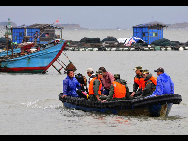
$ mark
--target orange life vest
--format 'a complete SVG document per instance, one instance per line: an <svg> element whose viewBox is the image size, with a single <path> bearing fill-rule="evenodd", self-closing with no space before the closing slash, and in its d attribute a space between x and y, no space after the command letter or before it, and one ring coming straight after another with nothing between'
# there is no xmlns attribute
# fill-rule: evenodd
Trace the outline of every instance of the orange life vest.
<svg viewBox="0 0 188 141"><path fill-rule="evenodd" d="M122 84L115 81L112 82L112 83L114 87L114 91L113 98L124 98L126 95L126 89L125 85Z"/></svg>
<svg viewBox="0 0 188 141"><path fill-rule="evenodd" d="M156 85L157 85L157 78L152 76L152 77L146 81L145 80L142 86L142 90L144 90L145 86L150 83L152 83ZM146 84L146 82L149 80L150 80L152 81Z"/></svg>
<svg viewBox="0 0 188 141"><path fill-rule="evenodd" d="M136 77L135 76L134 82L138 84L140 89L141 89L144 82L144 78L140 78L140 79Z"/></svg>
<svg viewBox="0 0 188 141"><path fill-rule="evenodd" d="M93 84L94 80L96 80L98 78L94 78L90 81L89 88L89 95L93 95L94 93ZM100 79L98 79L100 81L99 90L98 89L98 94L101 95L101 91L100 91L102 87L102 84Z"/></svg>

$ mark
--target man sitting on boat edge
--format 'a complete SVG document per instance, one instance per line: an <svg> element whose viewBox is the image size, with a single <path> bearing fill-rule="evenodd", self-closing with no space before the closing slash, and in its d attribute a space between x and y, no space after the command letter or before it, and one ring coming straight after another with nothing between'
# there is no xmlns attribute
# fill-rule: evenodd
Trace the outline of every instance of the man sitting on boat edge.
<svg viewBox="0 0 188 141"><path fill-rule="evenodd" d="M132 97L136 97L141 95L142 93L142 86L144 82L144 77L143 79L142 73L143 69L142 71L142 66L136 66L135 69L132 70L135 70L136 76L134 77L133 92L131 95Z"/></svg>
<svg viewBox="0 0 188 141"><path fill-rule="evenodd" d="M110 88L109 95L107 96L103 95L105 96L101 96L102 101L103 100L102 102L114 100L119 100L132 99L132 97L130 97L128 85L127 87L126 82L125 80L120 79L120 74L114 74L114 80L111 85ZM104 100L105 99L107 100Z"/></svg>
<svg viewBox="0 0 188 141"><path fill-rule="evenodd" d="M142 94L139 96L135 97L136 99L146 97L152 95L156 88L157 82L157 78L155 77L150 73L149 74L149 70L145 69L144 71L143 69L142 75L144 79L144 83L142 85Z"/></svg>
<svg viewBox="0 0 188 141"><path fill-rule="evenodd" d="M90 84L90 81L95 77L96 77L92 68L88 68L86 72L89 77L88 84Z"/></svg>
<svg viewBox="0 0 188 141"><path fill-rule="evenodd" d="M104 67L100 67L99 70L101 70L103 75L103 78L101 80L103 87L103 89L101 93L105 95L109 95L110 88L111 84L114 80L114 75L113 77L112 73L108 72Z"/></svg>
<svg viewBox="0 0 188 141"><path fill-rule="evenodd" d="M102 72L100 69L97 73L96 71L96 77L95 77L90 81L89 88L89 97L91 101L101 101L101 99L99 99L99 97L101 94L102 83L101 80L103 77Z"/></svg>
<svg viewBox="0 0 188 141"><path fill-rule="evenodd" d="M148 97L158 96L156 95L170 94L174 94L174 84L171 79L169 75L166 73L165 73L163 68L161 67L160 67L156 70L154 70L155 73L156 71L158 76L157 78L157 82L156 89L153 93L153 94Z"/></svg>

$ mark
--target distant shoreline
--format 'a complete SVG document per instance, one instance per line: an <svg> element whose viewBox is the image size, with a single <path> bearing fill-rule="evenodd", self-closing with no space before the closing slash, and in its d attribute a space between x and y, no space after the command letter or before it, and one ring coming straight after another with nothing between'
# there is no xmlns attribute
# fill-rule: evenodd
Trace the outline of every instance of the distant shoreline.
<svg viewBox="0 0 188 141"><path fill-rule="evenodd" d="M101 30L106 29L118 29L116 30L120 29L122 29L129 30L133 28L131 27L132 28L127 28L123 27L125 28L120 27L112 28L93 28L81 27L80 24L73 24L75 23L71 24L67 23L68 24L54 24L57 26L63 27L65 29L71 29L75 30L75 29L79 30L77 29L97 29ZM168 26L167 29L188 29L188 24L187 22L183 22L181 23L169 24L165 24ZM0 22L0 28L2 28L2 27L7 25L9 23L5 21L4 22ZM15 27L19 26L15 23L11 21L10 21L12 26ZM166 28L163 29L166 30Z"/></svg>

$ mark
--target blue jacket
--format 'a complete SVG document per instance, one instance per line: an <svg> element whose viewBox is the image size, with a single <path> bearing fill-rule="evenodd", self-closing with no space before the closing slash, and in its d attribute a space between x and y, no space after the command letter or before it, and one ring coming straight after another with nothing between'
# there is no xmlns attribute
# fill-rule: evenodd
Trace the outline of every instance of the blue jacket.
<svg viewBox="0 0 188 141"><path fill-rule="evenodd" d="M168 94L174 94L174 84L171 79L169 75L166 74L168 73L162 73L164 74L160 74L157 78L157 84L156 89L151 96L157 95Z"/></svg>
<svg viewBox="0 0 188 141"><path fill-rule="evenodd" d="M78 94L76 92L76 88L79 88L80 84L74 76L72 79L67 75L67 76L63 81L63 95L71 96L74 97L78 97Z"/></svg>

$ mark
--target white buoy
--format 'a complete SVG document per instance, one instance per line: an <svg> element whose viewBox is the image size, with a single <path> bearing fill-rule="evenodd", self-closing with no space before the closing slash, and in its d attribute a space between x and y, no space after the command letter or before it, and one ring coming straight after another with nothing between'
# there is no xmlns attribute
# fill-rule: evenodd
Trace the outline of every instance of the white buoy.
<svg viewBox="0 0 188 141"><path fill-rule="evenodd" d="M116 49L117 48L112 48L111 51L115 51Z"/></svg>
<svg viewBox="0 0 188 141"><path fill-rule="evenodd" d="M129 51L135 51L135 48L133 47L129 49L131 50Z"/></svg>
<svg viewBox="0 0 188 141"><path fill-rule="evenodd" d="M128 51L130 49L128 48L124 48L124 51Z"/></svg>
<svg viewBox="0 0 188 141"><path fill-rule="evenodd" d="M98 48L93 48L93 51L98 51Z"/></svg>
<svg viewBox="0 0 188 141"><path fill-rule="evenodd" d="M68 51L72 51L74 49L72 48L68 48Z"/></svg>
<svg viewBox="0 0 188 141"><path fill-rule="evenodd" d="M93 48L88 48L87 51L93 51Z"/></svg>
<svg viewBox="0 0 188 141"><path fill-rule="evenodd" d="M144 47L145 52L146 51L149 51L149 48L148 47Z"/></svg>
<svg viewBox="0 0 188 141"><path fill-rule="evenodd" d="M111 49L110 48L106 48L106 51L111 51Z"/></svg>
<svg viewBox="0 0 188 141"><path fill-rule="evenodd" d="M171 47L167 47L167 51L170 51L171 49Z"/></svg>
<svg viewBox="0 0 188 141"><path fill-rule="evenodd" d="M179 51L183 51L184 50L182 46L181 48L180 46Z"/></svg>
<svg viewBox="0 0 188 141"><path fill-rule="evenodd" d="M161 51L164 51L166 49L163 47L161 47Z"/></svg>
<svg viewBox="0 0 188 141"><path fill-rule="evenodd" d="M77 48L75 48L74 51L79 51L79 49Z"/></svg>

